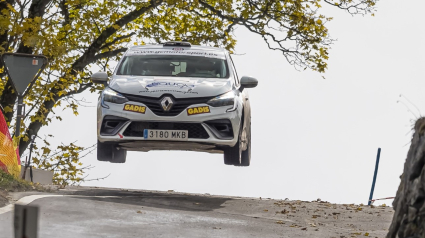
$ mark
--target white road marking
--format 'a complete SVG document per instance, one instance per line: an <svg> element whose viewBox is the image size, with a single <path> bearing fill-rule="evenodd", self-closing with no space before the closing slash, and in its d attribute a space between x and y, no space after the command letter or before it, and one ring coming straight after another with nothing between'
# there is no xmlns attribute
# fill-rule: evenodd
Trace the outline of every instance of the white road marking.
<svg viewBox="0 0 425 238"><path fill-rule="evenodd" d="M60 196L62 197L64 195L31 195L22 198L17 201L16 204L25 205L26 205L38 199L48 197L56 197ZM8 205L0 208L0 215L13 210L14 208L14 204L10 204Z"/></svg>
<svg viewBox="0 0 425 238"><path fill-rule="evenodd" d="M0 215L1 215L8 212L13 210L14 208L14 204L24 205L27 205L32 202L38 199L50 197L86 197L105 198L119 198L119 196L92 196L72 195L51 195L47 194L45 195L34 195L26 196L18 200L16 203L12 204L10 204L4 207L0 207Z"/></svg>

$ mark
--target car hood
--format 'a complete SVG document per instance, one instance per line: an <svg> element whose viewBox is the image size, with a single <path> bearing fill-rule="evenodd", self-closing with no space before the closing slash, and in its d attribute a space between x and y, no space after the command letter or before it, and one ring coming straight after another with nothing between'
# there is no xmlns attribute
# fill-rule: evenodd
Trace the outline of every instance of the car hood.
<svg viewBox="0 0 425 238"><path fill-rule="evenodd" d="M167 77L137 76L128 76L114 75L110 82L109 87L114 90L124 94L128 94L153 97L159 97L165 94L170 94L177 98L204 97L210 97L219 95L227 92L232 89L232 79L201 78Z"/></svg>

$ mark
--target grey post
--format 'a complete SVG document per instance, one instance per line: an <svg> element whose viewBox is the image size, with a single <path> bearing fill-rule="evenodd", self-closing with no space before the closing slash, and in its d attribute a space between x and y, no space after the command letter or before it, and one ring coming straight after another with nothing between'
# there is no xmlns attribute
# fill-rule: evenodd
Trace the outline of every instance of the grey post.
<svg viewBox="0 0 425 238"><path fill-rule="evenodd" d="M38 224L39 208L35 206L21 205L15 204L14 215L14 230L15 238L38 238Z"/></svg>

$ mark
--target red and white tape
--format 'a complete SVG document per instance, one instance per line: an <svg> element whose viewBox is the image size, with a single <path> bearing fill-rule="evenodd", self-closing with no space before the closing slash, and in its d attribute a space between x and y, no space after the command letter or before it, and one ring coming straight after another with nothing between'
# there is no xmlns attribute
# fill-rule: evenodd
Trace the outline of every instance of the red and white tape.
<svg viewBox="0 0 425 238"><path fill-rule="evenodd" d="M396 197L388 197L384 198L374 199L370 200L373 205L373 201L374 202L378 200L384 200L393 199Z"/></svg>

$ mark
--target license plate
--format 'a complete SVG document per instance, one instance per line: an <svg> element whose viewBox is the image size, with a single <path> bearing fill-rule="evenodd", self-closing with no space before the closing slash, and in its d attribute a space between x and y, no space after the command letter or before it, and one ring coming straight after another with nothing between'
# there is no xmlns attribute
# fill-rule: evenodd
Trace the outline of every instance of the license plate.
<svg viewBox="0 0 425 238"><path fill-rule="evenodd" d="M145 129L144 132L144 138L148 140L179 140L183 141L188 140L188 131L186 130L153 130Z"/></svg>

